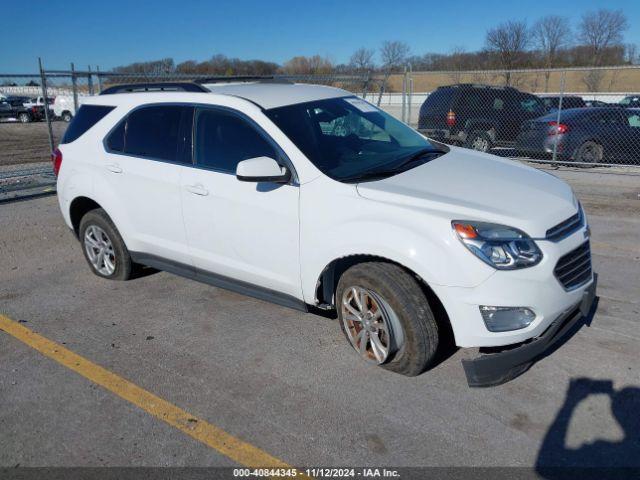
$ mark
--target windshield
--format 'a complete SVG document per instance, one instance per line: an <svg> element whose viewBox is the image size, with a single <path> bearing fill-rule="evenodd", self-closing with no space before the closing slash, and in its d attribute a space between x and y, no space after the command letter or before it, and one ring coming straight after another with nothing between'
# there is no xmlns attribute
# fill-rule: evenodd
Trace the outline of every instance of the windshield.
<svg viewBox="0 0 640 480"><path fill-rule="evenodd" d="M377 179L387 177L416 166L445 153L409 127L372 105L356 97L343 97L297 104L268 110L265 113L313 163L317 168L330 177L338 181L351 182Z"/></svg>

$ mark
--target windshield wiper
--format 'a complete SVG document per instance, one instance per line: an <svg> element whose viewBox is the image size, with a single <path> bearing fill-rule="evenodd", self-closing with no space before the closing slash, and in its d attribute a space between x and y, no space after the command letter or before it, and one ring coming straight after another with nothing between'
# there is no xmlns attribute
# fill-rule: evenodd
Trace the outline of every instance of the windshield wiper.
<svg viewBox="0 0 640 480"><path fill-rule="evenodd" d="M415 166L414 163L422 162L423 157L430 155L438 156L445 153L439 150L431 148L423 148L405 157L401 157L402 161L396 164L392 168L375 169L340 179L342 182L352 183L360 181L380 179L409 170Z"/></svg>

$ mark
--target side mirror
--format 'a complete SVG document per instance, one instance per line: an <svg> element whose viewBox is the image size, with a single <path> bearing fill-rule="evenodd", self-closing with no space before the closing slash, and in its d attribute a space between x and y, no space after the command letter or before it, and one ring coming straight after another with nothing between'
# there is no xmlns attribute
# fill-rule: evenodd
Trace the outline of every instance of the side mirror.
<svg viewBox="0 0 640 480"><path fill-rule="evenodd" d="M279 165L274 159L263 156L245 160L238 163L236 171L236 176L239 181L253 182L288 183L291 178L291 172L286 167Z"/></svg>

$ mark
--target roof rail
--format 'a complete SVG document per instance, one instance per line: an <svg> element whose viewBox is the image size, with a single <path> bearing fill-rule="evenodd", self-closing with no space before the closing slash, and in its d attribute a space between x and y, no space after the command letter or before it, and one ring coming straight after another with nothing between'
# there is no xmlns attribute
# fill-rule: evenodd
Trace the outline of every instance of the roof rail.
<svg viewBox="0 0 640 480"><path fill-rule="evenodd" d="M214 76L195 80L197 84L218 83L249 82L268 83L285 84L293 84L293 82L285 78L280 78L272 75L270 76L262 76L241 75L237 76Z"/></svg>
<svg viewBox="0 0 640 480"><path fill-rule="evenodd" d="M456 84L446 85L438 88L446 88L450 87L455 88L482 88L502 90L508 90L506 89L516 90L515 88L510 86L496 85L492 85L477 83L460 83Z"/></svg>
<svg viewBox="0 0 640 480"><path fill-rule="evenodd" d="M104 95L120 93L149 92L166 91L202 92L210 93L210 91L198 83L188 82L156 82L154 83L141 83L129 84L115 85L107 88L100 93L100 95Z"/></svg>

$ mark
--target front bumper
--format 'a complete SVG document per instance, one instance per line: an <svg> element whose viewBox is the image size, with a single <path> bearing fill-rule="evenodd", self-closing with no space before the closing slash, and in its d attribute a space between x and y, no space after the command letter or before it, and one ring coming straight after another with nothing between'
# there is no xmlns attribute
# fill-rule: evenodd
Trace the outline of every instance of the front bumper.
<svg viewBox="0 0 640 480"><path fill-rule="evenodd" d="M597 276L594 275L594 280L583 293L580 303L575 305L562 314L539 336L518 346L496 353L483 354L476 358L462 360L469 387L486 387L499 385L507 382L522 374L538 360L551 353L565 337L583 318L591 315L596 295Z"/></svg>

